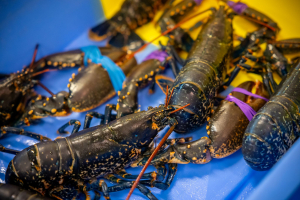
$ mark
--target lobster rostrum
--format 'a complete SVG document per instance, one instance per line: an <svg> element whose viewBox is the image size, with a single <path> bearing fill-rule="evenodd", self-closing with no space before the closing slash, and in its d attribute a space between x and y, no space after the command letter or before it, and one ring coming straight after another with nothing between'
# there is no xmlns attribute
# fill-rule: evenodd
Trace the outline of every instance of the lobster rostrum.
<svg viewBox="0 0 300 200"><path fill-rule="evenodd" d="M276 163L299 137L299 101L300 103L299 95L300 63L298 62L296 66L287 74L286 79L282 82L274 95L266 105L261 108L249 124L244 134L242 150L244 158L251 168L258 170L268 170Z"/></svg>
<svg viewBox="0 0 300 200"><path fill-rule="evenodd" d="M68 115L72 112L83 112L94 108L102 104L109 99L113 97L116 93L113 86L107 71L103 68L101 64L97 64L90 62L87 67L79 67L77 75L72 74L72 78L69 79L69 85L68 83L69 92L63 91L49 97L39 95L37 98L31 101L25 113L18 124L22 124L24 120L29 121L29 122L38 119L50 116L64 116ZM125 57L126 53L121 50L115 49L106 55L114 62L118 63L118 64L126 76L136 64L135 58L127 60ZM82 56L81 53L77 55Z"/></svg>
<svg viewBox="0 0 300 200"><path fill-rule="evenodd" d="M147 23L153 19L156 12L163 7L167 0L158 0L160 1L152 0L126 0L122 5L120 10L110 19L107 20L92 28L89 32L89 37L93 40L100 41L104 39L109 38L109 44L120 48L126 46L132 50L139 48L143 44L143 40L133 31L143 25Z"/></svg>
<svg viewBox="0 0 300 200"><path fill-rule="evenodd" d="M9 164L6 173L6 183L22 186L23 188L35 191L47 196L64 199L71 199L82 195L91 190L101 191L108 200L109 198L108 192L113 192L131 187L132 181L117 180L113 174L123 169L131 164L140 156L147 151L154 138L161 129L168 125L173 127L178 123L170 115L180 110L166 104L158 107L128 115L110 122L105 125L101 125L90 128L85 124L86 129L72 134L65 138L56 139L55 141L42 142L29 147L18 153ZM99 177L103 177L110 180L114 180L121 185L108 188L103 180L95 180ZM137 187L150 199L156 199L146 187L141 184Z"/></svg>

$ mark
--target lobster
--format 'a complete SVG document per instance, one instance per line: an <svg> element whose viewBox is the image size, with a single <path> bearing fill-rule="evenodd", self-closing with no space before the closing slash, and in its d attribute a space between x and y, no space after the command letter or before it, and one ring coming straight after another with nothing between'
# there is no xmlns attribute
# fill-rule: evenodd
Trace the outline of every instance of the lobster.
<svg viewBox="0 0 300 200"><path fill-rule="evenodd" d="M282 81L279 87L274 95L266 105L261 108L249 124L245 132L243 139L242 151L244 158L251 168L255 170L268 170L277 162L299 137L299 96L298 91L299 93L300 65L299 61L292 70L287 75L284 81Z"/></svg>
<svg viewBox="0 0 300 200"><path fill-rule="evenodd" d="M78 67L83 65L84 52L80 50L75 50L62 53L53 54L42 58L35 62L35 58L37 53L38 44L36 46L34 54L31 64L27 66L19 72L8 75L5 75L0 84L1 90L0 95L1 103L0 107L1 111L1 120L0 127L5 126L18 126L24 124L29 125L32 120L28 115L31 110L32 104L37 100L41 100L43 97L45 102L47 98L37 94L32 90L35 85L39 85L52 95L51 99L58 99L57 102L63 103L64 99L67 94L63 92L56 96L39 81L39 76L44 73L53 69L59 69L73 67ZM122 51L109 47L99 47L100 51L105 55L110 55L114 60L126 54ZM52 105L51 109L58 105Z"/></svg>
<svg viewBox="0 0 300 200"><path fill-rule="evenodd" d="M150 0L145 1L139 0L126 0L122 5L120 10L110 19L105 21L94 27L89 31L89 38L96 41L100 41L108 37L110 38L108 43L113 46L120 48L124 46L131 50L136 49L143 45L143 40L133 31L143 25L147 23L153 19L156 12L163 7L167 0L158 0L160 1Z"/></svg>
<svg viewBox="0 0 300 200"><path fill-rule="evenodd" d="M72 112L81 112L92 109L102 104L115 95L115 91L109 76L105 69L101 65L90 62L88 67L79 67L77 75L72 74L72 78L69 79L69 85L68 83L69 92L63 91L49 97L39 95L37 98L32 100L17 125L22 125L25 120L28 126L32 121L49 116L64 116L68 115ZM111 52L108 48L104 48L108 54L106 55L115 62L119 62L120 68L123 70L124 74L128 74L129 72L136 64L135 58L127 60L125 57L126 53L122 50L114 49ZM58 54L58 56L49 56L49 58L61 57L65 59L70 55L74 56L71 60L76 60L81 63L83 62L83 55L78 51L73 51L77 55L72 54L69 52L62 54ZM47 57L42 61L44 64L47 59Z"/></svg>
<svg viewBox="0 0 300 200"><path fill-rule="evenodd" d="M176 113L172 113L172 116L177 122L173 128L175 132L182 133L189 132L198 128L205 122L212 109L217 90L225 77L226 71L226 67L229 63L229 59L232 47L232 19L228 18L224 6L220 6L219 10L211 9L213 11L213 15L204 26L200 32L193 46L183 67L172 84L169 90L167 82L166 96L170 98L165 103L174 107L181 107L182 109ZM135 183L131 189L127 198L128 199L137 185L145 170L150 163L154 156L167 138L169 134L167 133L148 159L143 169L139 175ZM180 105L187 103L183 109Z"/></svg>
<svg viewBox="0 0 300 200"><path fill-rule="evenodd" d="M166 163L189 164L187 163L202 164L209 163L213 157L218 159L226 157L234 153L242 147L242 139L246 128L249 123L249 120L240 108L234 103L227 100L223 100L214 112L208 121L207 130L208 137L203 137L199 140L191 141L193 138L177 139L172 139L165 143L151 162L152 165L161 165ZM247 95L237 92L232 92L232 95L240 100L245 102L256 111L260 109L266 102L264 99L255 99ZM263 85L264 84L256 84L253 82L245 82L238 86L249 91L256 87L256 93L265 97L269 96ZM141 181L142 184L153 187L157 187L164 190L168 188L170 185L163 184L159 181L156 181L149 183L145 181ZM139 159L131 165L132 167L143 166L149 158L149 156L139 157Z"/></svg>
<svg viewBox="0 0 300 200"><path fill-rule="evenodd" d="M40 71L39 68L35 68L34 63L37 51L38 46L37 44L34 53L31 64L27 67L21 70L16 72L9 75L4 75L0 82L0 103L1 101L0 110L0 127L6 126L10 126L14 125L21 117L24 113L26 109L29 100L37 95L32 89L35 85L39 85L43 87L47 92L48 90L44 86L38 79L37 76L47 71ZM27 121L24 122L27 123Z"/></svg>
<svg viewBox="0 0 300 200"><path fill-rule="evenodd" d="M229 63L229 58L232 47L232 28L231 19L227 18L225 11L223 6L220 6L219 10L215 11L211 19L206 23L195 41L186 61L184 66L180 71L175 80L172 86L167 93L171 93L173 91L170 97L170 105L179 106L186 103L190 105L174 115L179 124L175 127L175 131L180 133L189 132L198 128L206 121L206 119L210 114L216 92L223 80L226 72L226 67Z"/></svg>
<svg viewBox="0 0 300 200"><path fill-rule="evenodd" d="M42 194L51 197L66 199L72 199L81 195L85 195L87 191L101 191L108 200L109 198L108 192L113 192L131 187L134 182L117 179L113 174L123 169L131 164L141 155L147 151L157 133L167 125L174 127L177 123L175 119L170 115L184 108L177 109L167 104L154 108L150 108L146 111L143 111L128 115L112 121L105 125L101 125L89 128L89 123L87 120L84 125L85 129L78 132L78 126L74 126L73 132L70 136L52 141L42 142L29 147L18 153L9 164L6 173L5 181L9 184L19 185L26 189L38 192ZM138 189L150 199L156 199L149 189L139 183ZM106 184L103 180L95 180L99 177L103 177L111 181L115 180L119 185L113 186L108 188ZM107 120L101 121L106 122Z"/></svg>

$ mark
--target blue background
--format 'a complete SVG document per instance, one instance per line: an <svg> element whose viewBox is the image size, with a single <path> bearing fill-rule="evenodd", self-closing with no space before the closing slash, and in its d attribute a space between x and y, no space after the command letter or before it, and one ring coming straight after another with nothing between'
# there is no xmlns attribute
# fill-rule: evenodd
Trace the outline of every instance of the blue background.
<svg viewBox="0 0 300 200"><path fill-rule="evenodd" d="M0 5L0 73L7 73L15 71L30 63L35 44L39 42L40 46L37 55L37 59L52 53L73 49L92 44L101 46L105 45L106 41L96 43L89 40L87 36L88 29L104 19L100 1L96 0L86 1L82 0L62 1L14 0L1 0ZM158 199L282 199L299 199L300 192L299 187L300 176L299 169L299 160L300 142L298 142L272 170L264 172L258 172L251 169L245 162L240 150L224 159L213 159L210 163L203 165L190 164L186 165L179 165L177 174L170 188L164 192L157 189L150 189ZM82 122L86 113L72 113L69 117L46 118L36 125L24 128L29 131L40 133L52 139L57 138L56 130L71 119L78 119ZM45 74L41 80L52 92L56 93L62 90L68 91L67 85L72 73L77 73L77 69L70 69ZM144 88L139 94L141 109L145 110L149 106L156 106L164 102L164 95L158 88L152 96L148 92L148 88ZM5 135L0 142L6 147L21 150L37 142L29 138L23 136ZM13 156L0 152L0 182L4 181L6 168ZM193 136L194 140L206 135L205 125L199 130L186 136ZM125 199L129 190L111 194L111 199ZM147 50L137 55L137 60L141 60L156 47L150 46ZM131 199L145 199L139 191L135 191ZM36 91L44 96L49 94L37 87ZM94 109L103 114L105 105ZM141 169L129 169L133 173L138 173ZM117 103L115 97L106 103ZM171 137L183 137L173 133ZM94 120L91 125L97 125L98 121ZM166 74L173 77L169 69ZM149 167L148 171L154 169ZM165 129L161 134L165 133Z"/></svg>

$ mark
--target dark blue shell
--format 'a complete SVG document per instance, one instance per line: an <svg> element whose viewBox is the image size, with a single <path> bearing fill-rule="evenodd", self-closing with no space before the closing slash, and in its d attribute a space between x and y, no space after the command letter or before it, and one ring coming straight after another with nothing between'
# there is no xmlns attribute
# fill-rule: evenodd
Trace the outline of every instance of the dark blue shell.
<svg viewBox="0 0 300 200"><path fill-rule="evenodd" d="M172 88L170 88L169 93L173 89L173 93L169 104L175 106L179 107L191 104L180 112L176 112L173 116L177 119L178 123L175 129L176 132L189 132L200 127L205 122L207 117L210 116L211 109L213 105L213 99L223 79L223 76L226 71L226 66L228 63L232 47L232 26L231 21L227 18L223 7L219 7L221 8L216 12L212 18L203 28L199 34L190 52L185 65L178 74Z"/></svg>
<svg viewBox="0 0 300 200"><path fill-rule="evenodd" d="M266 170L271 168L284 154L293 144L299 136L300 131L299 120L300 90L300 64L298 64L293 71L289 73L287 78L281 85L277 92L264 107L261 108L249 124L245 132L243 140L242 152L247 163L255 170Z"/></svg>

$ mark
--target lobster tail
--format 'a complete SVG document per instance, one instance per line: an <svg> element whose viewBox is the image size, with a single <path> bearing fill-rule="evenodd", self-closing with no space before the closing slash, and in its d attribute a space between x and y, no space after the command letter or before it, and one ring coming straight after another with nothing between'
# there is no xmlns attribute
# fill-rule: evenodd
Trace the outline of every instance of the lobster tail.
<svg viewBox="0 0 300 200"><path fill-rule="evenodd" d="M119 48L125 47L124 46L133 51L139 49L143 44L144 46L144 41L134 32L132 31L131 30L129 35L125 35L120 33L118 33L109 40L109 44L112 46Z"/></svg>
<svg viewBox="0 0 300 200"><path fill-rule="evenodd" d="M111 29L110 26L111 28L110 20L107 20L99 24L91 29L90 28L89 34L89 38L96 41L100 41L106 39L109 35L109 30Z"/></svg>

